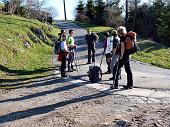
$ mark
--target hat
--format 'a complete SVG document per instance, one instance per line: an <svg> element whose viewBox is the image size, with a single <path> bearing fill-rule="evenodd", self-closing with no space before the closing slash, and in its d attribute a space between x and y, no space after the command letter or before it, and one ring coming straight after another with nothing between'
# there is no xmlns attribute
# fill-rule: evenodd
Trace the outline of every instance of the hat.
<svg viewBox="0 0 170 127"><path fill-rule="evenodd" d="M117 35L117 31L116 30L112 30L111 33L112 34L113 34Z"/></svg>

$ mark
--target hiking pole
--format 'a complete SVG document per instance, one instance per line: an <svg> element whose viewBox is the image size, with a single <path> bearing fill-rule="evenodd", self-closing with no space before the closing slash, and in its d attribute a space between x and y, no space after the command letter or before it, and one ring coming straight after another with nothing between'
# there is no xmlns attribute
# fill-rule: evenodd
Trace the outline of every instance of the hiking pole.
<svg viewBox="0 0 170 127"><path fill-rule="evenodd" d="M76 67L76 71L77 71L79 77L79 73L76 60L76 51L75 49L75 54L74 63Z"/></svg>
<svg viewBox="0 0 170 127"><path fill-rule="evenodd" d="M100 64L100 68L101 68L101 64L102 64L105 52L106 51L104 51L102 56Z"/></svg>

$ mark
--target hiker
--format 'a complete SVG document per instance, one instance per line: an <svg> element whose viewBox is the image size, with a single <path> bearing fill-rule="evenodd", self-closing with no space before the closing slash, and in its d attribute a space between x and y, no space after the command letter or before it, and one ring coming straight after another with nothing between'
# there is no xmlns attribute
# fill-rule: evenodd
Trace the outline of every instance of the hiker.
<svg viewBox="0 0 170 127"><path fill-rule="evenodd" d="M60 50L58 60L61 61L61 66L60 67L61 73L61 77L67 77L66 72L66 62L67 54L69 53L68 48L66 42L66 37L67 39L66 35L63 35L62 38L62 40L60 44Z"/></svg>
<svg viewBox="0 0 170 127"><path fill-rule="evenodd" d="M127 34L126 36L127 31L126 33L126 28L121 26L122 27L117 28L119 29L117 30L120 37L120 41L121 45L120 50L120 57L118 61L114 67L113 70L113 78L116 79L112 82L114 83L112 87L111 85L111 89L116 88L118 88L118 78L121 67L125 66L124 67L127 74L127 86L122 86L126 89L132 89L133 87L133 81L132 72L130 66L130 62L129 58L130 54L127 48L128 47L127 42L132 41L136 40L135 39L135 37L133 37Z"/></svg>
<svg viewBox="0 0 170 127"><path fill-rule="evenodd" d="M69 35L67 39L67 42L68 48L70 52L68 55L68 72L72 72L77 70L75 68L74 70L73 64L75 57L74 59L75 54L75 50L77 46L76 44L75 46L74 35L74 30L70 29L72 30L69 30Z"/></svg>
<svg viewBox="0 0 170 127"><path fill-rule="evenodd" d="M111 31L112 37L111 35L110 40L112 43L112 57L110 65L110 69L112 73L112 76L113 74L113 69L115 65L118 60L118 59L120 56L120 51L116 50L119 48L120 44L120 38L118 36L117 30L113 30ZM113 78L113 76L109 79L111 80L115 80ZM120 71L121 73L121 70ZM120 79L120 76L119 77Z"/></svg>
<svg viewBox="0 0 170 127"><path fill-rule="evenodd" d="M104 34L104 52L106 56L107 70L105 73L106 74L110 74L111 73L111 69L110 66L112 54L111 55L112 49L112 42L110 41L109 34L110 33L106 32Z"/></svg>
<svg viewBox="0 0 170 127"><path fill-rule="evenodd" d="M88 60L87 64L91 64L91 59L92 57L92 62L95 62L95 41L96 41L94 36L96 35L92 34L90 29L88 29L87 32L85 39L88 47Z"/></svg>
<svg viewBox="0 0 170 127"><path fill-rule="evenodd" d="M59 38L58 36L58 41L62 41L63 39L62 40L63 35L67 35L66 34L65 30L62 29L60 33L58 34Z"/></svg>

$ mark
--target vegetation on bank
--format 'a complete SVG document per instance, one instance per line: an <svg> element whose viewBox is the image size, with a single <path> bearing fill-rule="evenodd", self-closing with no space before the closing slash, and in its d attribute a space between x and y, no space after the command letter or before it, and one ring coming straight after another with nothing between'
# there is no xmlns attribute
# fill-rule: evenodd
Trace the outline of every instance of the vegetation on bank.
<svg viewBox="0 0 170 127"><path fill-rule="evenodd" d="M0 75L1 77L5 77L7 75L11 75L28 77L32 76L36 74L40 74L46 72L48 72L52 67L51 60L52 48L52 44L54 40L55 42L56 36L57 34L58 36L59 29L53 27L35 20L28 19L16 16L6 15L1 15L0 13L0 46L1 44L0 51Z"/></svg>
<svg viewBox="0 0 170 127"><path fill-rule="evenodd" d="M170 69L170 47L164 46L163 44L152 42L154 41L146 40L139 40L139 46L141 50L141 51L133 55L132 54L132 59L133 58L139 61L147 63L164 68ZM109 27L99 26L91 24L86 23L76 22L77 24L86 29L92 29L92 31L99 33L101 39L103 35L103 32L108 31L109 31L114 28Z"/></svg>

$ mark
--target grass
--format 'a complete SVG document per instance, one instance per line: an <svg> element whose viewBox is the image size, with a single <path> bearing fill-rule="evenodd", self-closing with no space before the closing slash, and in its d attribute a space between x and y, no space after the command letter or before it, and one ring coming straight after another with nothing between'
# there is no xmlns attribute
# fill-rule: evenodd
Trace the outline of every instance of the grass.
<svg viewBox="0 0 170 127"><path fill-rule="evenodd" d="M83 28L87 29L91 29L92 32L96 32L100 38L103 38L103 33L105 32L109 32L114 28L103 26L99 26L92 24L84 23L80 22L76 22L77 24Z"/></svg>
<svg viewBox="0 0 170 127"><path fill-rule="evenodd" d="M54 37L58 34L59 30L59 29L55 28L54 27L52 31L48 30L49 26L36 20L31 20L16 16L4 15L0 14L0 46L1 44L0 51L0 76L2 77L9 78L10 72L18 77L24 77L24 78L33 76L42 75L47 75L49 70L51 69L53 65L51 64L52 44L52 39L49 38L49 35L52 35ZM46 40L43 40L33 31L37 29L41 29L43 32L43 34L46 38ZM27 41L31 44L31 48L27 48L23 43Z"/></svg>
<svg viewBox="0 0 170 127"><path fill-rule="evenodd" d="M164 45L160 44L147 40L142 40L144 41L140 41L139 46L141 50L138 54L136 54L132 55L132 58L137 60L140 61L154 65L160 67L168 69L170 69L170 47L165 47ZM87 29L91 29L94 32L98 33L101 39L104 32L112 30L113 28L110 27L98 26L92 24L77 22L75 22L83 28Z"/></svg>
<svg viewBox="0 0 170 127"><path fill-rule="evenodd" d="M135 54L131 57L133 58L140 61L154 65L160 67L168 69L170 69L170 47L167 47L162 44L156 43L149 40L142 40L144 41L139 41L139 46L141 50L138 54Z"/></svg>

